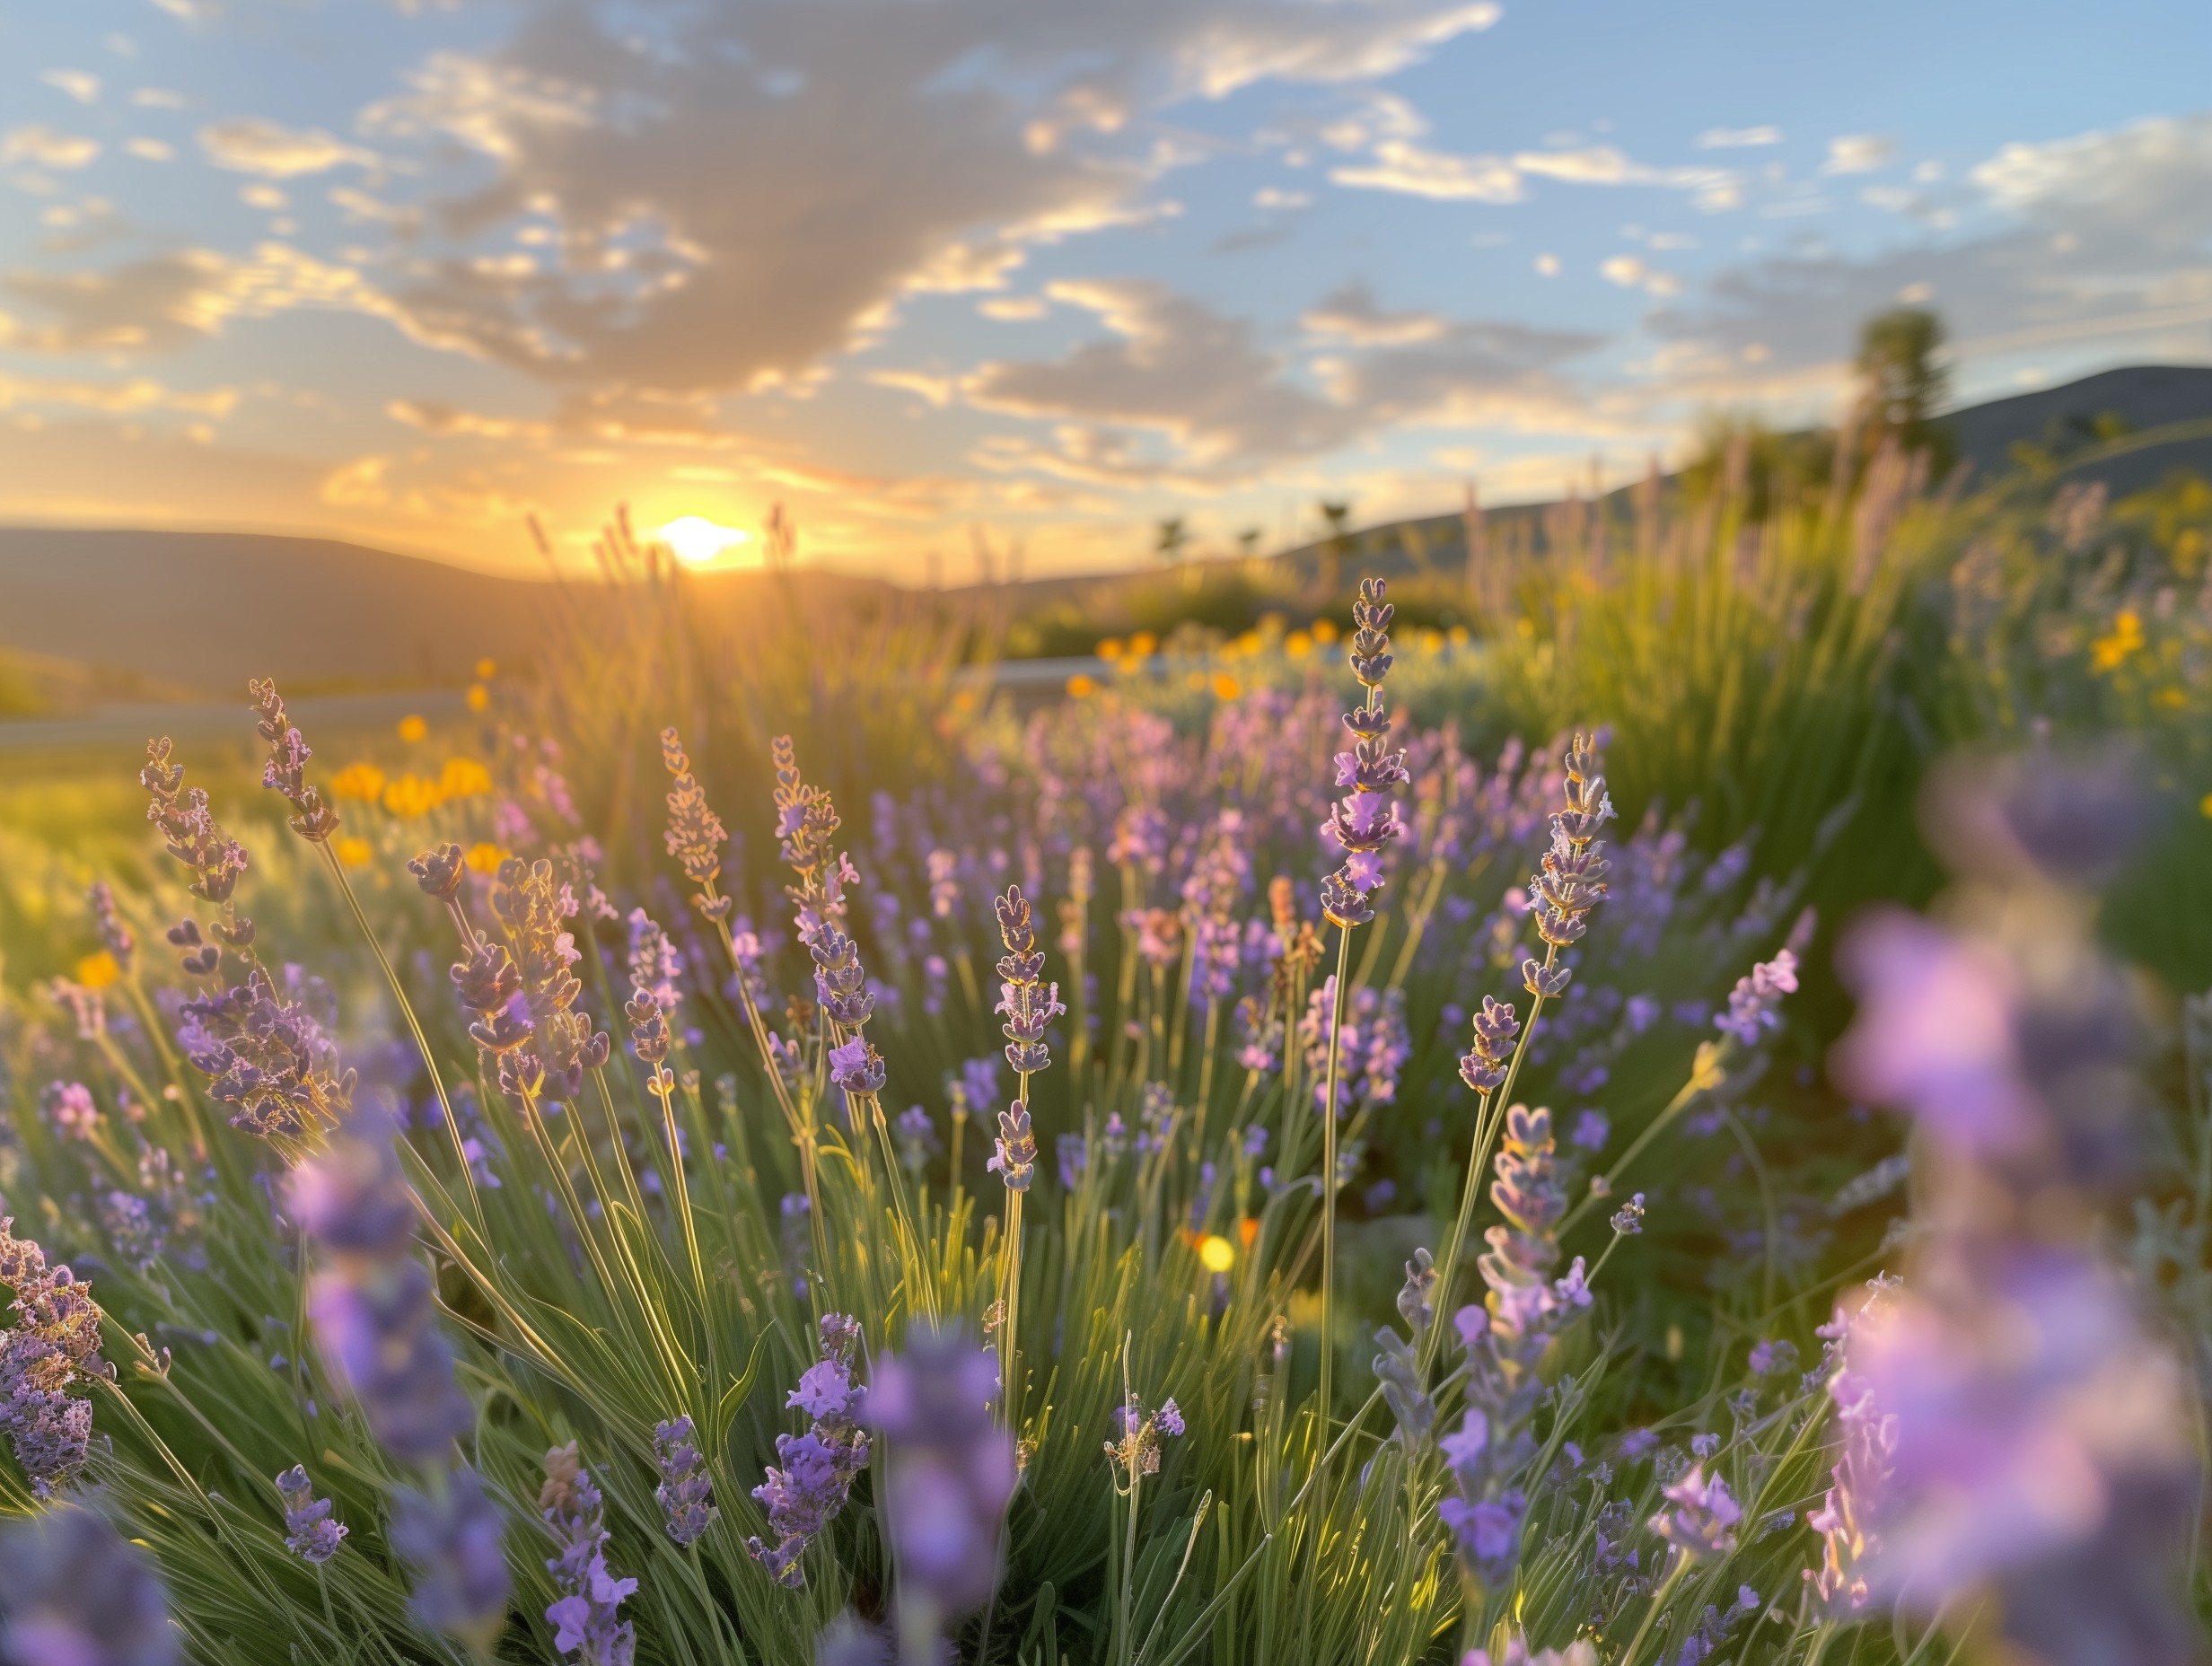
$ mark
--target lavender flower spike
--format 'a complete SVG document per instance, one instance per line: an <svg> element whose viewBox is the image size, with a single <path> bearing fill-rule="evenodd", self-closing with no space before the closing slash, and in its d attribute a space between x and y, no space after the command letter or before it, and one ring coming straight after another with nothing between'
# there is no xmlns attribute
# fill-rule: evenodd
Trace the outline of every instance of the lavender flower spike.
<svg viewBox="0 0 2212 1666"><path fill-rule="evenodd" d="M1001 1173L1010 1192L1027 1192L1032 1181L1038 1149L1028 1109L1017 1100L998 1115L999 1135L995 1144L995 1153L987 1163L987 1171Z"/></svg>
<svg viewBox="0 0 2212 1666"><path fill-rule="evenodd" d="M145 1559L101 1516L81 1507L46 1511L19 1521L0 1535L0 1659L27 1666L174 1666L180 1653L162 1585Z"/></svg>
<svg viewBox="0 0 2212 1666"><path fill-rule="evenodd" d="M294 831L313 844L327 841L339 828L338 817L321 799L319 790L304 782L304 767L312 755L297 727L292 725L273 680L250 680L249 688L257 721L257 731L271 749L263 776L263 787L281 793L292 808L287 821Z"/></svg>
<svg viewBox="0 0 2212 1666"><path fill-rule="evenodd" d="M329 1497L314 1498L312 1486L303 1466L296 1465L275 1477L275 1483L285 1508L286 1548L311 1565L323 1565L336 1556L350 1529L332 1518L332 1502Z"/></svg>
<svg viewBox="0 0 2212 1666"><path fill-rule="evenodd" d="M668 820L664 836L667 850L698 889L693 902L708 918L724 918L734 905L734 899L715 894L726 831L708 804L683 749L678 732L671 726L661 733L663 763L672 780L672 789L667 795Z"/></svg>
<svg viewBox="0 0 2212 1666"><path fill-rule="evenodd" d="M852 1383L851 1366L859 1339L859 1325L846 1316L830 1313L821 1320L821 1357L801 1378L786 1404L809 1415L812 1425L803 1435L779 1434L776 1445L781 1468L771 1467L753 1495L764 1507L777 1541L772 1545L758 1537L748 1539L747 1549L779 1585L796 1590L805 1584L801 1558L812 1541L844 1508L854 1479L868 1461L872 1446L856 1421L866 1392Z"/></svg>
<svg viewBox="0 0 2212 1666"><path fill-rule="evenodd" d="M44 1499L74 1478L89 1458L93 1409L88 1401L69 1397L66 1390L90 1375L107 1373L98 1352L102 1316L87 1286L75 1280L68 1266L49 1267L39 1244L12 1236L12 1218L0 1214L0 1282L13 1287L18 1321L0 1337L0 1429L4 1431L37 1497Z"/></svg>
<svg viewBox="0 0 2212 1666"><path fill-rule="evenodd" d="M1797 990L1797 958L1786 946L1778 951L1772 961L1755 964L1751 973L1738 981L1729 997L1729 1012L1715 1016L1714 1025L1748 1048L1756 1045L1765 1031L1779 1027L1778 1010L1783 995Z"/></svg>
<svg viewBox="0 0 2212 1666"><path fill-rule="evenodd" d="M417 1618L429 1627L455 1635L484 1651L496 1635L505 1618L512 1586L502 1549L503 1520L474 1471L463 1466L444 1476L434 1494L396 1487L390 1538L394 1549L418 1572L410 1604Z"/></svg>
<svg viewBox="0 0 2212 1666"><path fill-rule="evenodd" d="M1048 986L1042 981L1043 952L1037 948L1031 907L1018 886L1013 886L996 901L995 909L1005 953L996 964L1002 982L1002 998L995 1011L1005 1014L1006 1058L1016 1073L1024 1077L1043 1071L1051 1062L1044 1039L1052 1020L1067 1011L1058 999L1057 984Z"/></svg>
<svg viewBox="0 0 2212 1666"><path fill-rule="evenodd" d="M419 1462L442 1459L474 1421L473 1408L456 1381L451 1350L436 1327L434 1295L429 1273L410 1252L414 1202L398 1165L390 1124L375 1112L362 1112L334 1133L325 1152L294 1173L290 1192L291 1214L322 1250L326 1264L311 1283L308 1307L319 1345L333 1376L354 1393L374 1436L399 1458Z"/></svg>
<svg viewBox="0 0 2212 1666"><path fill-rule="evenodd" d="M896 1567L902 1653L911 1666L928 1661L944 1622L986 1601L996 1582L1001 1528L1018 1478L1014 1438L992 1415L1000 1374L991 1353L975 1346L961 1331L915 1329L904 1353L879 1358L861 1416L889 1442L890 1460L878 1504L884 1514Z"/></svg>
<svg viewBox="0 0 2212 1666"><path fill-rule="evenodd" d="M1663 1488L1663 1495L1673 1507L1655 1514L1648 1524L1652 1530L1695 1559L1724 1555L1736 1547L1735 1527L1742 1521L1742 1509L1721 1477L1706 1477L1702 1465L1695 1465L1676 1482Z"/></svg>
<svg viewBox="0 0 2212 1666"><path fill-rule="evenodd" d="M655 1456L663 1479L654 1495L663 1509L669 1537L680 1547L692 1545L718 1518L719 1513L713 1503L712 1482L695 1441L692 1419L685 1416L657 1425L654 1431Z"/></svg>
<svg viewBox="0 0 2212 1666"><path fill-rule="evenodd" d="M1321 882L1321 904L1327 918L1345 928L1372 921L1374 910L1366 899L1382 884L1382 853L1403 832L1390 790L1408 780L1404 750L1390 750L1387 739L1391 725L1382 703L1381 686L1391 664L1388 632L1394 609L1383 601L1384 580L1363 578L1354 609L1355 630L1349 651L1350 665L1365 695L1364 705L1344 715L1343 723L1354 738L1353 750L1337 755L1337 785L1352 789L1321 826L1322 837L1347 852L1342 865Z"/></svg>
<svg viewBox="0 0 2212 1666"><path fill-rule="evenodd" d="M562 1594L546 1609L546 1619L556 1627L555 1646L563 1655L581 1652L584 1666L633 1666L636 1646L633 1624L619 1618L619 1604L638 1589L636 1578L616 1578L608 1567L604 1552L610 1537L604 1528L603 1499L582 1463L574 1441L548 1451L545 1462L547 1478L539 1498L540 1510L560 1551L545 1564Z"/></svg>

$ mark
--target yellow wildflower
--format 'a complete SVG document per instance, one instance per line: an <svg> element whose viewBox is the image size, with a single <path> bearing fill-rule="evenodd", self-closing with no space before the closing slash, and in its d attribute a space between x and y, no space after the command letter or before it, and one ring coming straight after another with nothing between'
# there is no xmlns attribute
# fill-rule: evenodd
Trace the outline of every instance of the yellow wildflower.
<svg viewBox="0 0 2212 1666"><path fill-rule="evenodd" d="M2112 671L2145 644L2140 617L2132 609L2121 610L2116 617L2111 633L2092 644L2091 670L2099 674Z"/></svg>
<svg viewBox="0 0 2212 1666"><path fill-rule="evenodd" d="M496 672L496 662L487 656L478 660L475 667L475 676L479 682L488 682L494 678Z"/></svg>
<svg viewBox="0 0 2212 1666"><path fill-rule="evenodd" d="M1333 621L1324 618L1317 619L1311 626L1311 633L1315 642L1325 644L1336 642L1340 633Z"/></svg>
<svg viewBox="0 0 2212 1666"><path fill-rule="evenodd" d="M489 689L481 682L472 683L467 692L466 698L469 708L473 712L481 713L488 708L490 698Z"/></svg>
<svg viewBox="0 0 2212 1666"><path fill-rule="evenodd" d="M1216 672L1212 679L1211 688L1216 699L1225 702L1234 701L1240 697L1243 690L1241 682L1233 676L1226 672Z"/></svg>
<svg viewBox="0 0 2212 1666"><path fill-rule="evenodd" d="M373 861L374 853L372 845L365 839L356 837L347 836L335 841L334 853L343 865L352 868L364 867Z"/></svg>
<svg viewBox="0 0 2212 1666"><path fill-rule="evenodd" d="M1295 659L1303 659L1312 650L1313 639L1306 631L1300 630L1290 633L1285 640L1284 650L1287 656Z"/></svg>
<svg viewBox="0 0 2212 1666"><path fill-rule="evenodd" d="M418 715L410 714L401 718L397 727L399 737L404 741L410 744L417 743L426 738L427 732L426 721Z"/></svg>
<svg viewBox="0 0 2212 1666"><path fill-rule="evenodd" d="M470 871L487 874L495 872L509 854L498 846L488 842L479 842L471 846L464 858Z"/></svg>
<svg viewBox="0 0 2212 1666"><path fill-rule="evenodd" d="M1066 691L1070 697L1076 699L1084 699L1092 696L1096 690L1097 685L1093 679L1086 675L1079 673L1068 678L1066 684Z"/></svg>
<svg viewBox="0 0 2212 1666"><path fill-rule="evenodd" d="M376 765L364 761L356 761L339 771L330 780L330 792L335 798L373 802L382 797L387 779L384 772Z"/></svg>
<svg viewBox="0 0 2212 1666"><path fill-rule="evenodd" d="M1216 1274L1225 1274L1233 1267L1236 1250L1226 1238L1216 1234L1205 1237L1198 1246L1199 1259L1207 1271Z"/></svg>
<svg viewBox="0 0 2212 1666"><path fill-rule="evenodd" d="M443 801L438 784L410 772L390 781L383 794L383 806L389 813L404 820L416 819L438 807Z"/></svg>
<svg viewBox="0 0 2212 1666"><path fill-rule="evenodd" d="M89 989L99 990L110 986L120 979L121 970L119 964L110 952L103 949L80 960L75 968L75 981Z"/></svg>
<svg viewBox="0 0 2212 1666"><path fill-rule="evenodd" d="M1152 632L1140 630L1130 637L1128 645L1128 652L1132 658L1142 659L1149 656L1156 650L1158 644L1156 636Z"/></svg>
<svg viewBox="0 0 2212 1666"><path fill-rule="evenodd" d="M1110 662L1121 657L1125 648L1119 639L1109 637L1097 644L1095 651L1097 657Z"/></svg>
<svg viewBox="0 0 2212 1666"><path fill-rule="evenodd" d="M492 790L492 780L487 768L474 759L456 757L447 758L437 785L442 799L450 800L487 794Z"/></svg>

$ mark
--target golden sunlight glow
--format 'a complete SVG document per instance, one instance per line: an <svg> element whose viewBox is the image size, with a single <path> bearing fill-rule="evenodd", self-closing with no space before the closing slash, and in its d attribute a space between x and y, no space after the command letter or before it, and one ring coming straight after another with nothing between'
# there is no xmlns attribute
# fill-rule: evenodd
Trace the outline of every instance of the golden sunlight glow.
<svg viewBox="0 0 2212 1666"><path fill-rule="evenodd" d="M725 527L698 515L686 515L661 526L658 536L682 563L692 566L706 565L731 547L746 542L749 535L741 530Z"/></svg>

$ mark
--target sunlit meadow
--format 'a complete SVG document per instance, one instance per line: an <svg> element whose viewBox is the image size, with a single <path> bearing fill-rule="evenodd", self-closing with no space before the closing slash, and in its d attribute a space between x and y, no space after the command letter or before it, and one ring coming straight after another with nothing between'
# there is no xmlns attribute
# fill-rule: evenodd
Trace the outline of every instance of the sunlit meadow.
<svg viewBox="0 0 2212 1666"><path fill-rule="evenodd" d="M2118 504L2050 474L1936 495L1893 444L1800 492L1751 480L1748 455L1511 538L1385 588L1347 542L1341 594L1264 575L1252 627L1207 627L1194 582L1181 629L1103 644L1102 664L1039 703L990 692L1003 618L847 608L794 583L746 620L702 618L663 556L610 533L611 597L549 615L535 678L485 665L466 720L372 736L303 733L270 685L238 691L259 780L154 736L137 781L11 787L5 829L5 1198L0 1655L22 1666L397 1662L1203 1663L2184 1662L2202 1659L2205 1375L2212 1361L2211 919L2208 919L2212 502L2188 484Z"/></svg>

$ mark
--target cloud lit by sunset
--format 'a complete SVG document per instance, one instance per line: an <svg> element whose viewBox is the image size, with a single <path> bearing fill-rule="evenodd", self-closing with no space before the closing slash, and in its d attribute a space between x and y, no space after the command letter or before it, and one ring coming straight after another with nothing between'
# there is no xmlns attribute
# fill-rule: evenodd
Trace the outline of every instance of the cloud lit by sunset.
<svg viewBox="0 0 2212 1666"><path fill-rule="evenodd" d="M1356 502L1362 521L1451 509L1470 477L1496 502L1638 474L1707 408L1757 403L1784 421L1833 415L1858 320L1904 297L1927 299L1950 323L1961 398L1998 395L2111 364L2211 358L2212 111L2202 109L2212 13L2132 0L2088 13L2039 2L1993 30L1962 8L1516 6L1460 0L1157 0L1076 7L863 0L622 8L165 0L127 7L30 7L11 22L0 131L0 521L319 532L507 571L535 571L528 515L579 568L607 507L627 501L638 523L757 528L780 501L800 528L800 558L904 576L962 573L977 531L1022 541L1031 573L1141 563L1156 519L1183 516L1200 554L1310 537L1317 498Z"/></svg>

